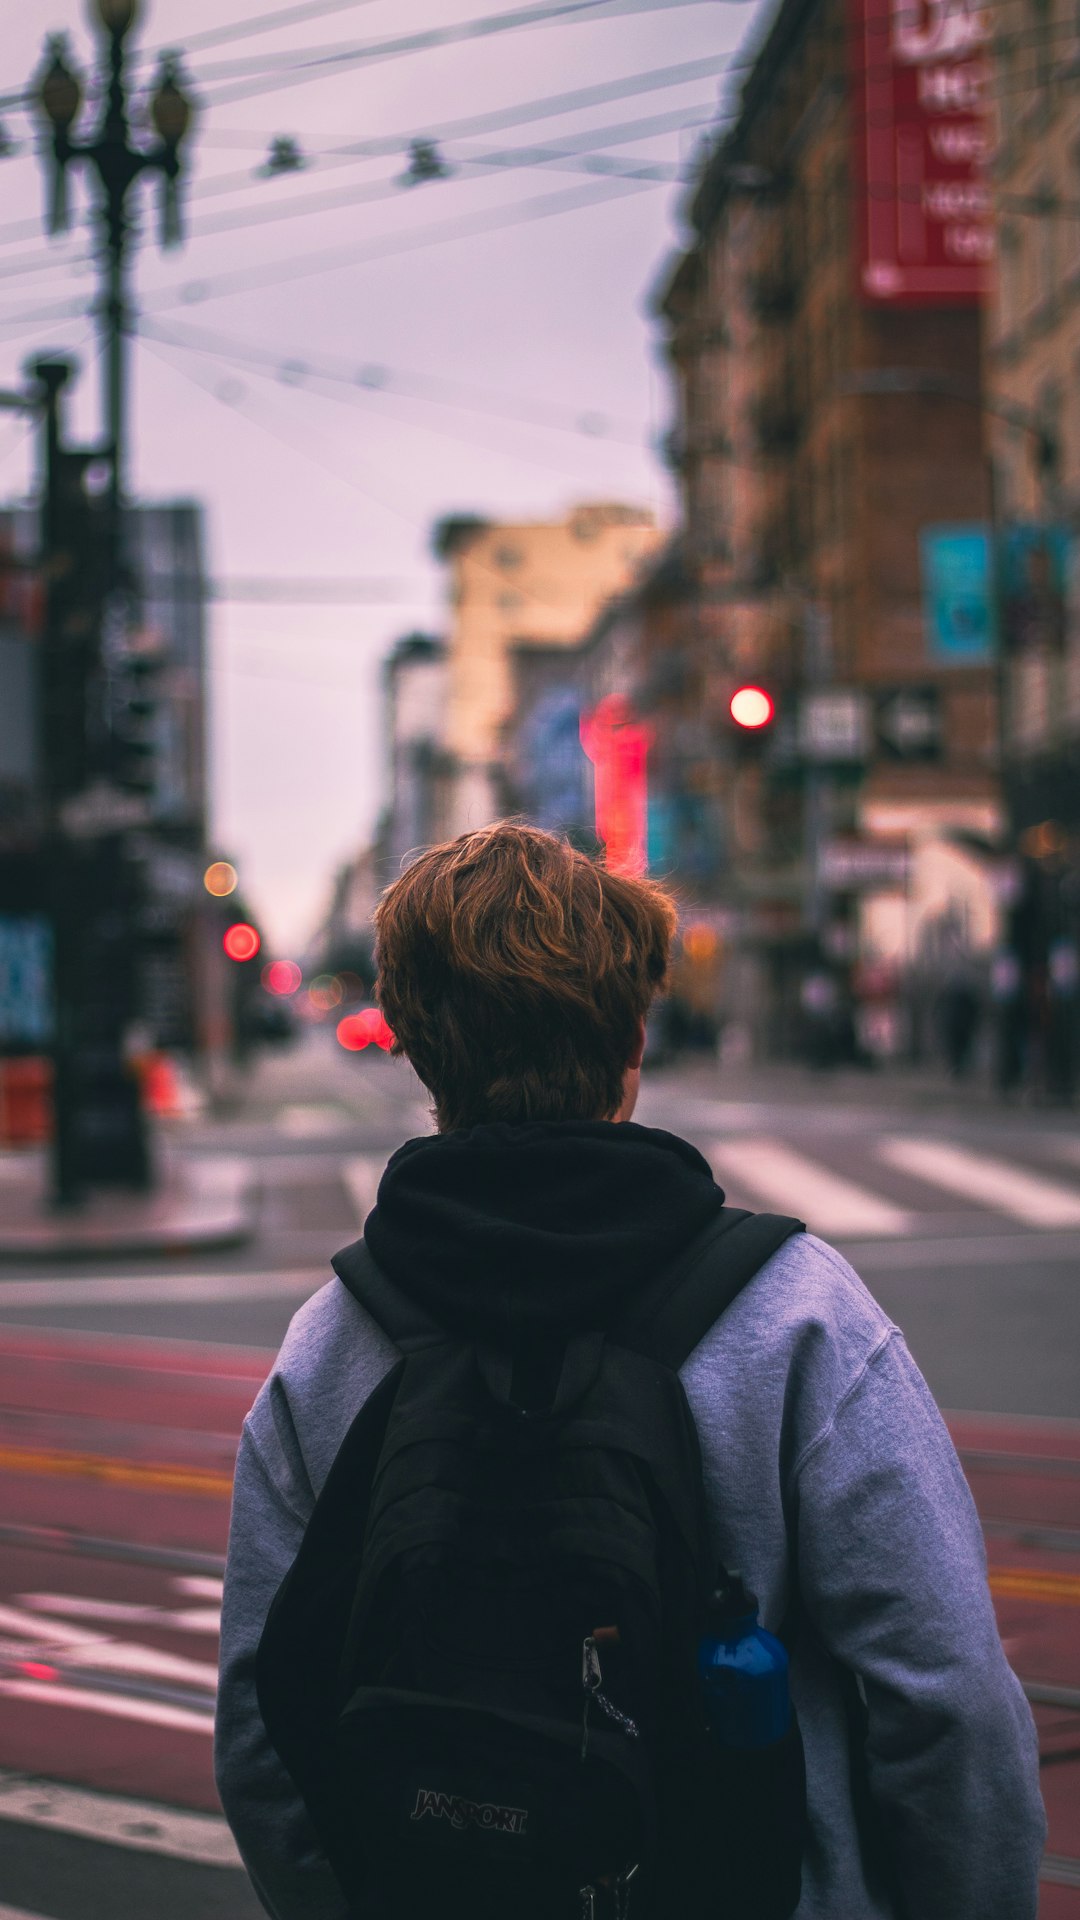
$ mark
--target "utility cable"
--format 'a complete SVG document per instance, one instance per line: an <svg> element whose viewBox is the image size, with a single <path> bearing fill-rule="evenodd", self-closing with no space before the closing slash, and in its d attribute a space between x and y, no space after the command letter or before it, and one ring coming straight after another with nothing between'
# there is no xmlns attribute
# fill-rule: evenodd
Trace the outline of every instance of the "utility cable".
<svg viewBox="0 0 1080 1920"><path fill-rule="evenodd" d="M502 459L556 473L581 485L589 485L578 464L554 460L522 448L519 444L509 448L430 420L418 420L396 411L391 417L410 431L452 440L456 444L482 448ZM314 384L321 376L313 371L310 378L289 383L303 387L307 395L323 403L335 406L370 406L378 391L360 389L354 384L351 389L324 393ZM155 331L142 329L141 337L185 354L206 354L205 348L168 340ZM270 385L281 387L281 374L263 367L254 367L254 376ZM604 436L581 433L579 428L577 436L578 444L590 440L596 446ZM386 397L410 399L408 394L391 394ZM634 442L639 448L644 444L639 434ZM469 412L480 413L480 409L472 408ZM223 398L219 388L215 397Z"/></svg>
<svg viewBox="0 0 1080 1920"><path fill-rule="evenodd" d="M562 406L532 401L419 372L381 364L333 364L291 351L270 349L232 337L170 323L166 327L144 316L139 323L138 332L163 344L194 350L221 359L234 368L249 368L288 384L304 385L311 378L351 390L358 397L386 392L525 425L633 446L641 445L641 435L630 423L613 420L595 408Z"/></svg>

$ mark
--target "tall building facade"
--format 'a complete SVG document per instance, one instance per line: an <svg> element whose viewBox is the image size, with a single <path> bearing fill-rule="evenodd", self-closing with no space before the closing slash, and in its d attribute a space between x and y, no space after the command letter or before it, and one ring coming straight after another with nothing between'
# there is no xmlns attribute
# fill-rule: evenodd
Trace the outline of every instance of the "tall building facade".
<svg viewBox="0 0 1080 1920"><path fill-rule="evenodd" d="M762 1011L771 1041L788 1044L808 966L847 968L874 956L898 967L911 960L925 931L913 922L909 877L915 849L939 834L994 835L1000 823L995 688L985 571L989 495L981 385L982 308L990 282L992 238L980 168L987 155L988 22L984 10L957 5L908 13L881 0L782 0L744 87L736 124L709 155L690 206L691 243L665 276L655 300L676 382L676 419L669 446L684 503L680 587L672 602L668 734L686 733L718 816L713 896L734 913L741 944L757 958ZM927 586L935 560L950 578L970 552L983 555L983 579L962 610ZM754 738L732 726L729 701L746 682L767 690L776 718Z"/></svg>
<svg viewBox="0 0 1080 1920"><path fill-rule="evenodd" d="M447 837L484 824L515 804L515 788L507 745L515 708L515 676L528 649L573 648L607 599L624 591L660 539L651 513L616 503L589 503L573 509L560 521L524 523L488 522L465 517L445 520L437 531L435 546L451 572L444 741L445 769L438 829Z"/></svg>
<svg viewBox="0 0 1080 1920"><path fill-rule="evenodd" d="M987 312L985 378L996 486L995 536L1001 649L1002 747L1014 869L1007 962L1016 994L1016 1020L1029 1075L1051 1092L1071 1097L1080 1069L1080 346L1080 20L1065 0L1032 6L1019 0L998 0L995 12L995 156L990 176L1000 241L1000 270Z"/></svg>

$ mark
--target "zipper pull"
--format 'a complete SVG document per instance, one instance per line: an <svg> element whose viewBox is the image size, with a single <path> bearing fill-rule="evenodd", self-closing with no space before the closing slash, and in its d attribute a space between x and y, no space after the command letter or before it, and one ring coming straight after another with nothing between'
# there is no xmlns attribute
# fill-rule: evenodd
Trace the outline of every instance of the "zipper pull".
<svg viewBox="0 0 1080 1920"><path fill-rule="evenodd" d="M580 1888L581 1910L581 1920L595 1920L595 1888L591 1885L587 1885Z"/></svg>
<svg viewBox="0 0 1080 1920"><path fill-rule="evenodd" d="M640 1863L636 1863L618 1877L615 1883L615 1920L628 1920L630 1900L630 1884L638 1872Z"/></svg>

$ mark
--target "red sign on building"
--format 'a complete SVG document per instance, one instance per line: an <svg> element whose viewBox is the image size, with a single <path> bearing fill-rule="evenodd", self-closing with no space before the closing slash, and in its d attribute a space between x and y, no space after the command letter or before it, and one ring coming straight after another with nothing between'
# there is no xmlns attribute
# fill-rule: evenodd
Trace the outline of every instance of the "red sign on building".
<svg viewBox="0 0 1080 1920"><path fill-rule="evenodd" d="M991 9L968 0L849 0L857 264L861 296L870 303L897 306L963 305L979 301L988 290L994 248L990 195L984 172L989 149Z"/></svg>
<svg viewBox="0 0 1080 1920"><path fill-rule="evenodd" d="M647 861L647 758L652 739L651 728L636 719L627 699L613 693L602 699L591 713L582 715L580 735L584 750L594 767L596 836L605 844L607 866L612 872L635 877L645 872Z"/></svg>

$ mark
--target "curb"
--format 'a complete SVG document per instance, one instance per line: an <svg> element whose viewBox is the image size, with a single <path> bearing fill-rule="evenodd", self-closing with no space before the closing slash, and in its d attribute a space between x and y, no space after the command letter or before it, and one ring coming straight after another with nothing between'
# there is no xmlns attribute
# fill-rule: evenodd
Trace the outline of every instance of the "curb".
<svg viewBox="0 0 1080 1920"><path fill-rule="evenodd" d="M44 1200L44 1163L40 1158L26 1165L26 1178L0 1184L0 1261L89 1259L104 1256L137 1256L228 1248L244 1243L255 1230L256 1186L253 1162L245 1159L193 1157L168 1162L160 1190L150 1195L93 1194L83 1210L71 1215L49 1215Z"/></svg>

